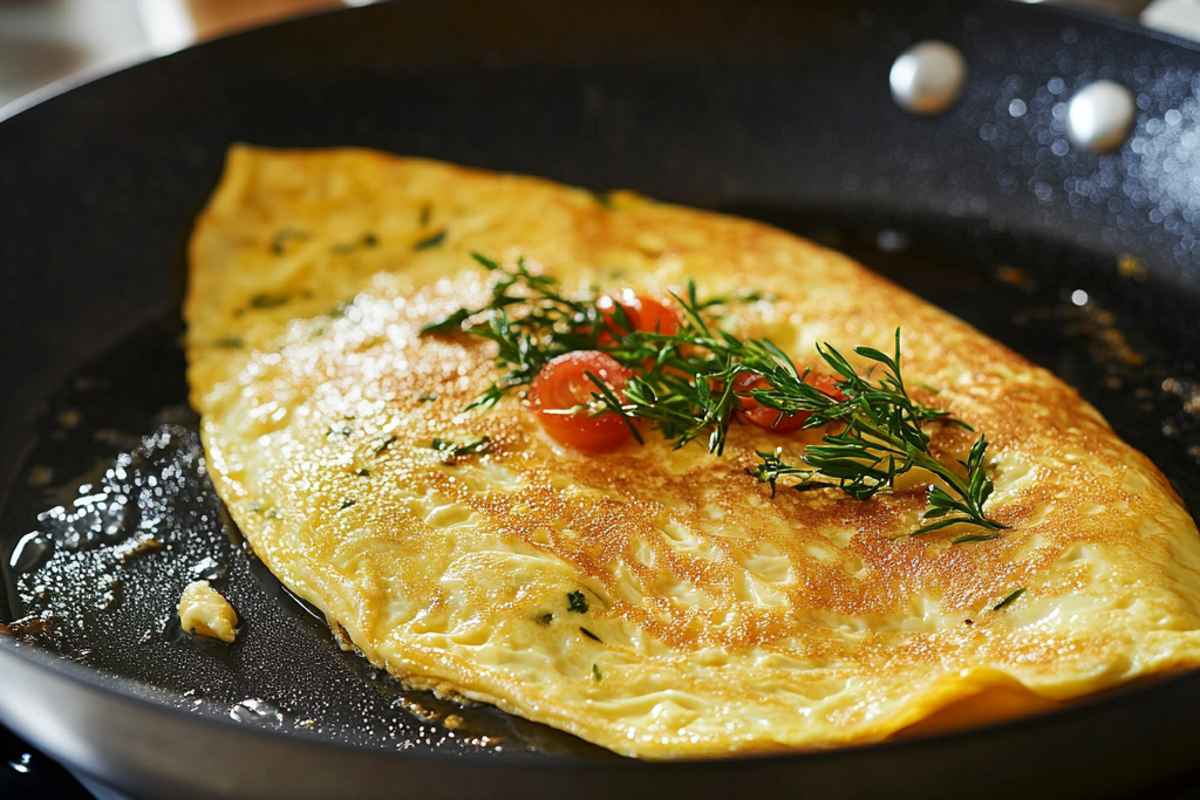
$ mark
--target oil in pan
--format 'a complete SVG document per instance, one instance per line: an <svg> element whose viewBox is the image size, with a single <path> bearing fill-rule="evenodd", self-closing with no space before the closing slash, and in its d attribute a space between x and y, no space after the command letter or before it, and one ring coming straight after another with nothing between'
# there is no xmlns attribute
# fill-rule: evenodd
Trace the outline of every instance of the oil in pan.
<svg viewBox="0 0 1200 800"><path fill-rule="evenodd" d="M467 754L564 753L617 757L563 733L482 706L436 698L432 693L406 690L399 682L352 652L343 652L320 612L290 594L252 553L230 521L207 476L194 413L188 408L178 324L165 320L138 332L98 361L81 368L51 400L38 429L40 442L24 469L24 486L13 494L2 521L8 613L4 630L28 646L40 647L119 679L133 691L196 713L358 745ZM205 579L228 599L239 615L240 629L232 645L183 632L175 609L186 584Z"/></svg>

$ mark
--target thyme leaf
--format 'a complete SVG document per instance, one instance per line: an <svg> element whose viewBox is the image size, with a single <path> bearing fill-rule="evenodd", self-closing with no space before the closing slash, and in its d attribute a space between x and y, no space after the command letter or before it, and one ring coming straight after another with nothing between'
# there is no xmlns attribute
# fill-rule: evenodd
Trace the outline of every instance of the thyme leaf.
<svg viewBox="0 0 1200 800"><path fill-rule="evenodd" d="M271 309L288 303L291 299L291 295L262 293L254 295L250 299L250 306L255 309Z"/></svg>
<svg viewBox="0 0 1200 800"><path fill-rule="evenodd" d="M378 456L390 447L399 438L394 434L388 434L373 447L373 455Z"/></svg>
<svg viewBox="0 0 1200 800"><path fill-rule="evenodd" d="M373 232L367 232L362 235L359 240L355 241L332 245L330 248L331 253L342 255L351 253L361 248L372 248L378 245L378 238Z"/></svg>
<svg viewBox="0 0 1200 800"><path fill-rule="evenodd" d="M993 607L993 611L1000 611L1018 599L1025 591L1025 586L1017 589L1008 595L996 605Z"/></svg>
<svg viewBox="0 0 1200 800"><path fill-rule="evenodd" d="M589 607L583 592L577 590L567 593L568 609L573 612L580 613L588 613Z"/></svg>
<svg viewBox="0 0 1200 800"><path fill-rule="evenodd" d="M290 229L281 229L272 240L271 249L275 255L282 255L285 251L287 243L292 240L302 241L311 237L307 232Z"/></svg>
<svg viewBox="0 0 1200 800"><path fill-rule="evenodd" d="M425 237L413 244L412 248L414 252L418 252L436 247L442 244L445 240L448 231L444 228L431 235Z"/></svg>
<svg viewBox="0 0 1200 800"><path fill-rule="evenodd" d="M453 440L435 436L430 445L432 449L441 453L444 459L451 463L458 457L466 455L480 455L489 452L492 444L490 438L486 436L478 436L463 442L457 442Z"/></svg>
<svg viewBox="0 0 1200 800"><path fill-rule="evenodd" d="M883 367L877 380L861 375L837 350L828 345L818 347L819 354L840 378L837 384L845 399L840 400L800 381L788 384L788 375L777 371L768 377L773 390L752 392L760 404L790 412L809 409L812 413L805 427L841 422L841 431L825 435L821 443L808 447L802 460L806 468L784 463L778 454L758 456L763 460L754 475L774 488L781 477L799 476L798 489L835 485L853 498L864 500L893 485L897 477L921 468L939 478L945 486L932 484L927 495L928 507L913 535L922 535L961 523L981 528L988 533L958 537L952 543L993 539L1005 526L987 516L983 508L994 487L985 469L986 437L978 436L966 461L957 463L967 473L934 457L929 450L929 437L923 425L940 419L970 429L963 423L948 419L947 413L916 404L909 396L903 381L900 362L900 332L897 328L893 355L866 346L854 349L858 355Z"/></svg>

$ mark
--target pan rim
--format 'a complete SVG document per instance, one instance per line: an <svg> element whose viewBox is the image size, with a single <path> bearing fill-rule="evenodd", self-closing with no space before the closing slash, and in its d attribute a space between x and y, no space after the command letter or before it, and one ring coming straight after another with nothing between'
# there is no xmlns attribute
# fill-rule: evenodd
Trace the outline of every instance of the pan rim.
<svg viewBox="0 0 1200 800"><path fill-rule="evenodd" d="M769 764L786 766L857 758L865 754L889 755L930 748L941 749L952 743L964 747L1013 734L1020 736L1021 729L1041 728L1058 723L1069 725L1089 716L1109 716L1124 706L1137 705L1152 695L1188 692L1200 695L1200 668L1152 677L1135 685L1122 685L1097 695L1084 696L1068 702L1058 708L1006 720L941 731L828 748L816 748L791 752L738 754L729 757L646 760L619 756L615 759L556 754L552 755L507 752L499 757L481 753L454 754L435 750L395 750L340 741L302 730L281 730L242 724L215 715L192 712L125 687L134 683L132 679L108 674L31 644L21 644L8 637L0 637L0 669L5 659L18 658L51 678L123 702L132 702L145 711L164 714L176 720L197 723L218 732L256 737L275 742L304 741L308 746L331 748L331 752L371 753L385 759L416 760L434 763L461 763L465 760L497 765L504 763L519 769L539 764L551 768L597 765L608 769L633 765L664 770L673 769L672 765L694 767L698 764ZM169 693L152 686L153 692Z"/></svg>

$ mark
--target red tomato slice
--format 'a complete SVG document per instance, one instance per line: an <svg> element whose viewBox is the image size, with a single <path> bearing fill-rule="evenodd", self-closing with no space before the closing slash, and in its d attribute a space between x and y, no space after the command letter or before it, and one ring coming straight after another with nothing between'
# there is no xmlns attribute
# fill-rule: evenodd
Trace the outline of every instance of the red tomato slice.
<svg viewBox="0 0 1200 800"><path fill-rule="evenodd" d="M678 331L679 319L676 313L667 305L651 297L645 296L637 296L639 305L633 320L636 331L651 333L660 333L666 335L673 335Z"/></svg>
<svg viewBox="0 0 1200 800"><path fill-rule="evenodd" d="M619 399L624 400L624 388L632 374L611 357L598 351L574 351L555 358L545 365L531 383L528 397L530 406L546 432L556 441L587 452L597 453L610 451L624 443L632 434L621 416L611 411L592 416L588 408L599 389L588 377L589 373L602 380Z"/></svg>
<svg viewBox="0 0 1200 800"><path fill-rule="evenodd" d="M679 323L678 315L667 305L649 296L635 294L632 290L626 289L621 291L618 299L608 294L602 296L595 302L606 324L616 332L619 337L629 333L617 319L616 308L621 307L634 331L672 335L678 331ZM600 338L601 344L609 344L613 342L613 337L605 331Z"/></svg>
<svg viewBox="0 0 1200 800"><path fill-rule="evenodd" d="M769 390L773 387L765 378L749 373L743 373L734 378L734 390L739 396L735 399L738 405L736 413L742 421L760 428L781 433L801 429L811 416L811 412L804 411L791 414L763 406L751 396L740 396L755 390ZM835 399L842 400L845 396L837 387L836 380L830 376L811 372L805 377L805 382Z"/></svg>

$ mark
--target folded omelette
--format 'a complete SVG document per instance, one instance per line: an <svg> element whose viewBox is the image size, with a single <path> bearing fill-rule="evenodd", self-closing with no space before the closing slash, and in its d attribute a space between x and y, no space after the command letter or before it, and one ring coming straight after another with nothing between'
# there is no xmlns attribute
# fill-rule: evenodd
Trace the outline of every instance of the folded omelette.
<svg viewBox="0 0 1200 800"><path fill-rule="evenodd" d="M548 182L361 150L277 151L237 145L193 235L186 314L189 379L213 482L254 552L288 588L321 609L364 656L412 686L497 706L630 756L660 759L782 751L874 741L943 721L982 721L1045 708L1127 682L1200 665L1200 538L1165 477L1065 384L975 330L834 252L762 224L653 202L626 192L602 196ZM864 498L822 483L801 489L761 482L755 472L771 454L799 462L837 426L779 431L732 413L720 448L678 441L633 421L627 438L593 453L553 436L532 407L528 385L514 385L478 403L509 372L495 340L442 326L494 302L497 282L520 271L547 278L567 298L651 296L677 308L693 295L706 323L738 340L770 341L800 369L829 369L819 353L836 351L871 376L867 347L902 356L905 385L921 402L963 423L923 422L942 461L986 474L987 536L961 523L913 536L927 516L934 477L916 470ZM633 314L606 318L617 340ZM978 436L988 444L975 465L967 454ZM514 301L502 318L529 313Z"/></svg>

